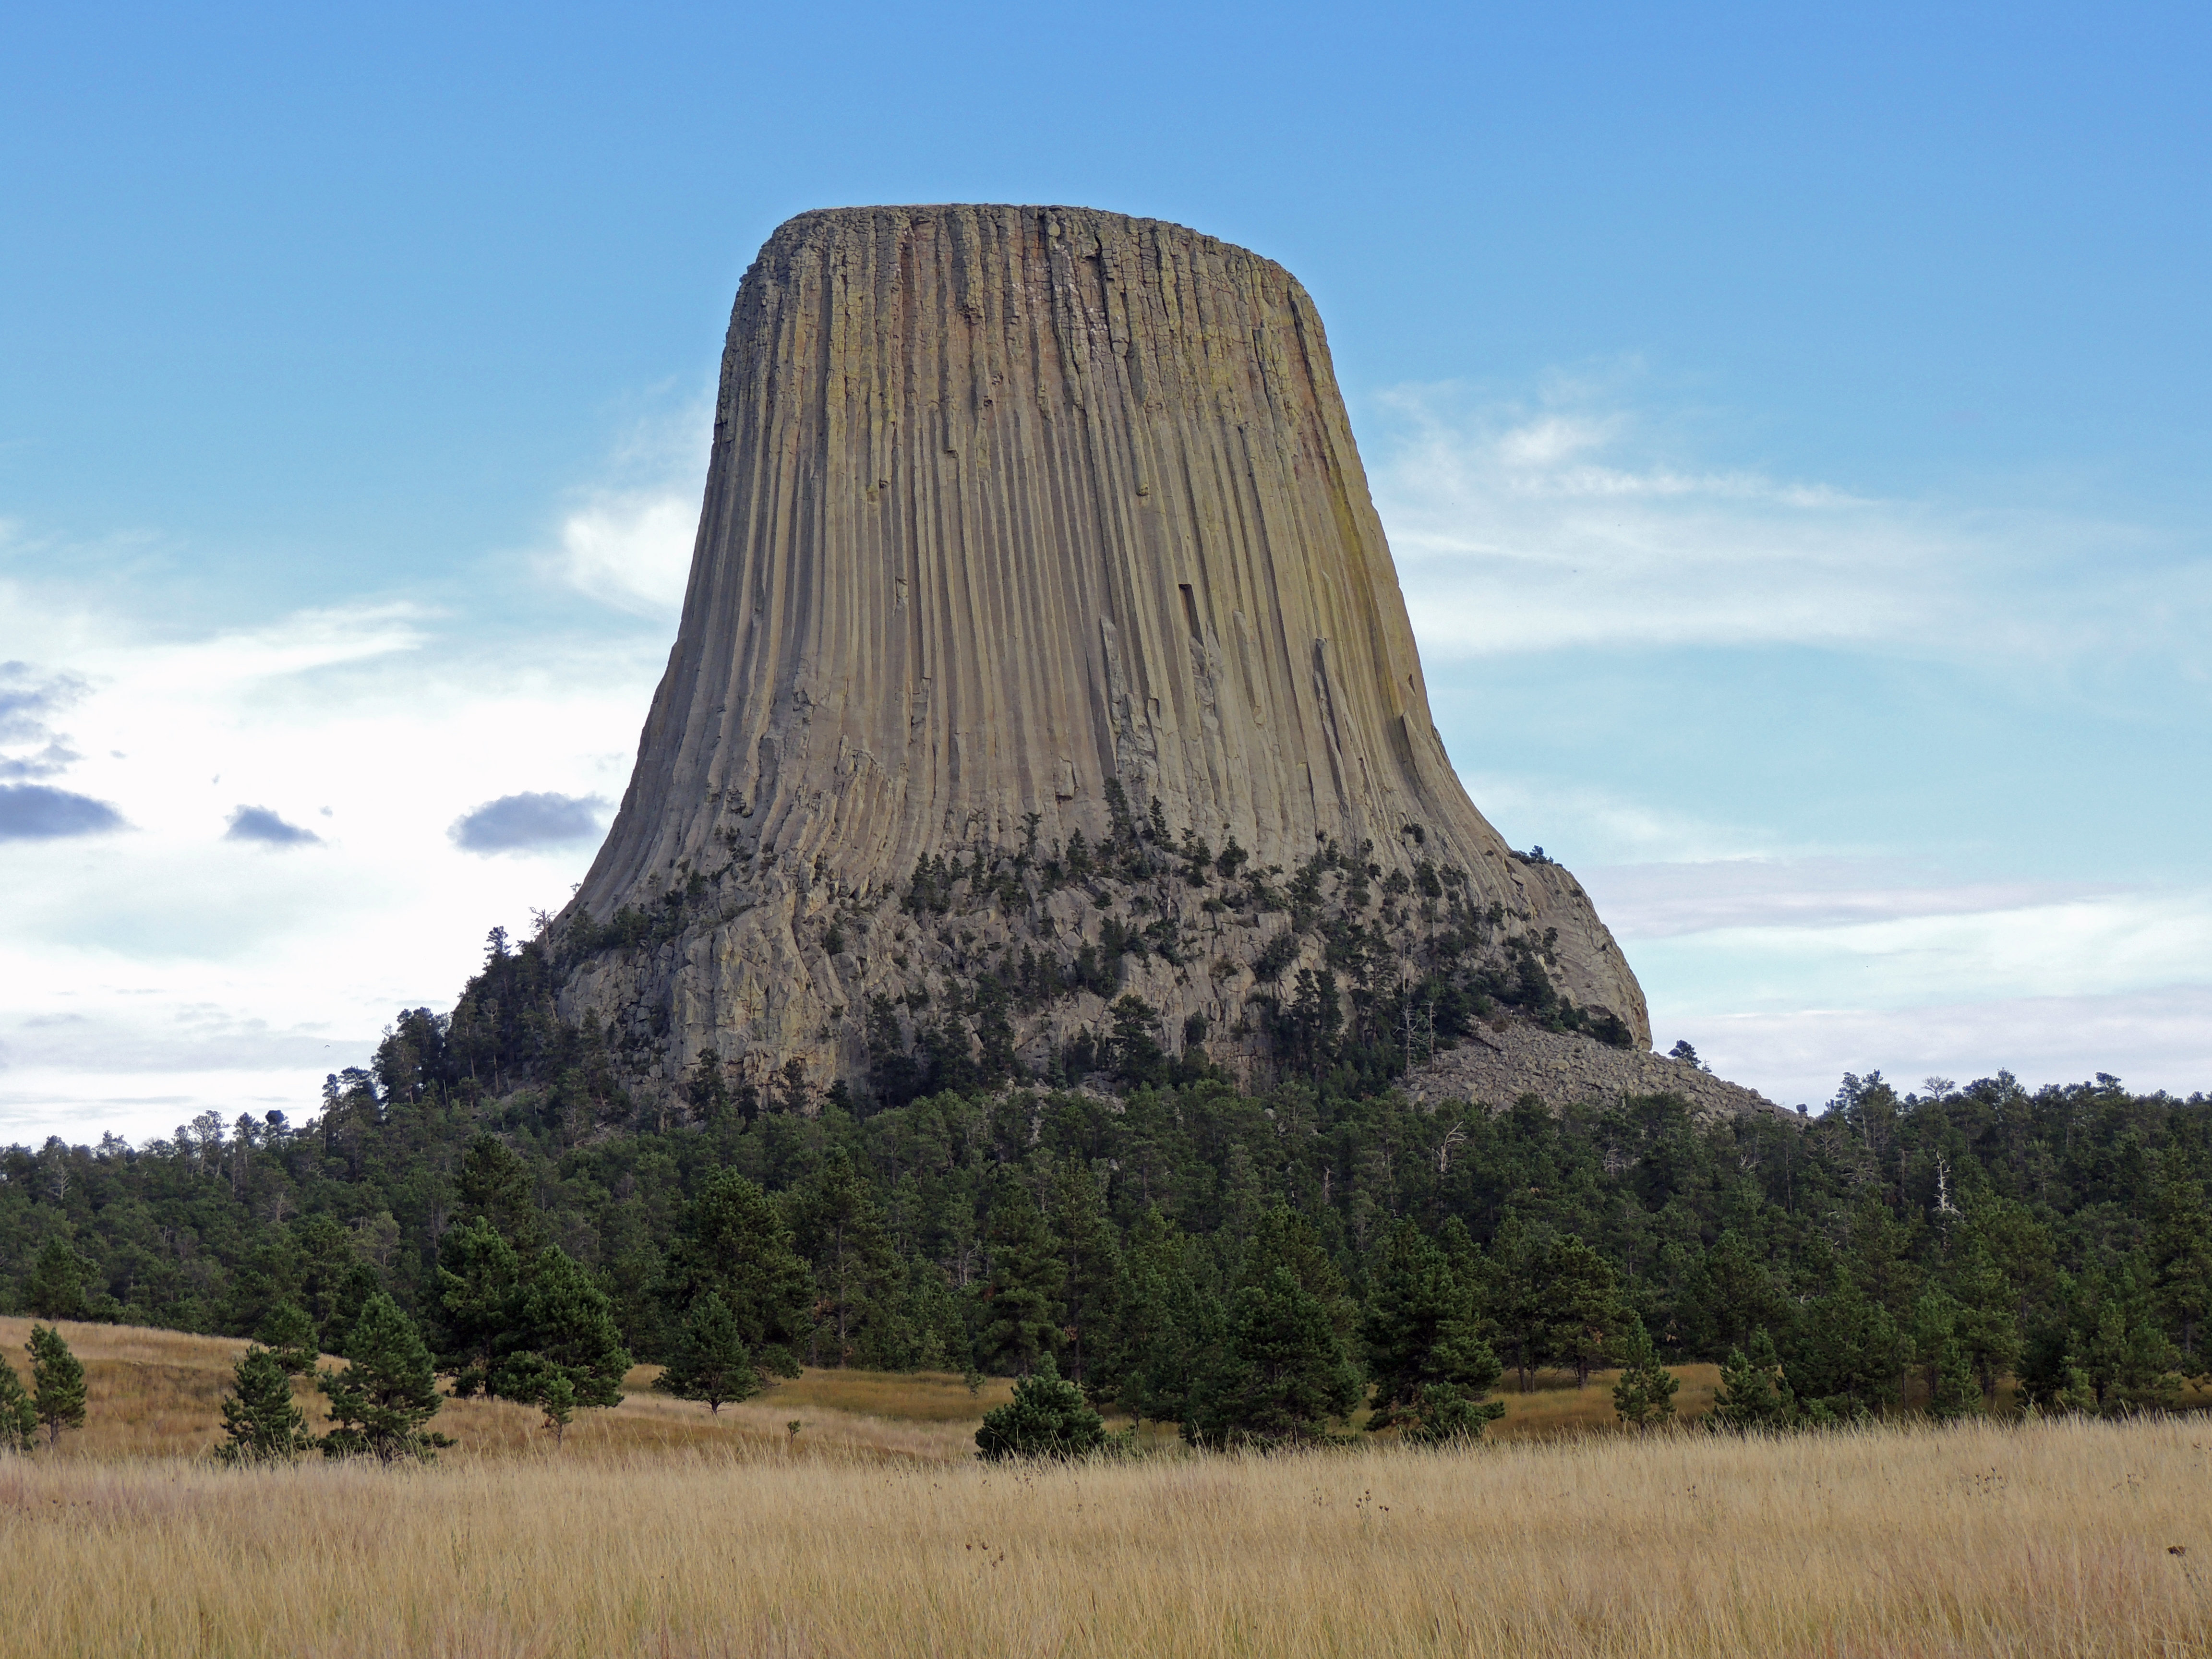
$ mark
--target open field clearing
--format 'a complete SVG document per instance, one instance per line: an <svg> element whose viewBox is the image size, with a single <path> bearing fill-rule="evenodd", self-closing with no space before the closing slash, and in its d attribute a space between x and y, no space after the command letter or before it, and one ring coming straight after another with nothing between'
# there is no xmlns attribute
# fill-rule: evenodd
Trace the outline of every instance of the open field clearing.
<svg viewBox="0 0 2212 1659"><path fill-rule="evenodd" d="M2199 1424L2166 1422L1911 1429L1751 1443L1690 1436L1512 1444L1446 1455L1380 1450L1024 1469L740 1444L717 1450L451 1457L427 1468L324 1464L242 1474L179 1461L0 1460L0 1565L10 1652L378 1656L819 1655L1301 1656L1362 1653L1542 1655L2184 1655L2212 1652L2212 1442Z"/></svg>
<svg viewBox="0 0 2212 1659"><path fill-rule="evenodd" d="M714 1449L734 1442L783 1445L791 1419L801 1421L801 1448L835 1447L926 1459L972 1456L974 1431L985 1412L1010 1397L1010 1382L991 1378L974 1395L957 1375L814 1370L709 1417L704 1407L651 1392L659 1367L640 1366L629 1374L623 1406L610 1411L580 1411L566 1439L567 1451ZM149 1328L64 1322L57 1327L88 1369L88 1427L63 1437L64 1457L188 1456L204 1454L219 1441L219 1407L246 1341ZM1507 1383L1498 1395L1508 1413L1488 1433L1504 1441L1620 1431L1611 1397L1612 1372L1595 1372L1589 1387L1577 1389L1571 1373L1543 1372L1526 1394ZM432 1426L458 1440L462 1452L520 1454L545 1439L538 1412L507 1401L449 1400ZM1683 1382L1676 1409L1688 1418L1709 1407L1719 1376L1716 1365L1693 1364L1674 1368ZM0 1351L22 1372L30 1320L0 1316ZM303 1379L297 1397L318 1428L322 1425L321 1396ZM1146 1425L1147 1446L1176 1444L1173 1425Z"/></svg>

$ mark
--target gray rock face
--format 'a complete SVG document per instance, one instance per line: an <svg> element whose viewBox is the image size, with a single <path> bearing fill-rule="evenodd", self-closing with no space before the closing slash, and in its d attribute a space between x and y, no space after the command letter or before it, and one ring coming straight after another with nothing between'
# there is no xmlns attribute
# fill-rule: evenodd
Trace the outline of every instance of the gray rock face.
<svg viewBox="0 0 2212 1659"><path fill-rule="evenodd" d="M712 459L683 619L617 822L574 902L558 921L563 1013L611 1027L636 1078L674 1080L708 1047L756 1082L799 1059L816 1085L867 1072L871 1008L878 1055L1027 954L1045 988L1012 1002L1013 1046L1035 1067L1127 988L1152 1003L1172 1050L1190 1014L1206 1016L1214 1059L1264 1070L1268 1043L1245 1011L1264 970L1322 966L1331 920L1366 930L1331 959L1343 988L1412 968L1442 927L1497 960L1534 953L1576 1004L1611 1013L1648 1045L1644 1000L1617 945L1565 869L1515 856L1460 787L1432 725L1413 634L1310 296L1280 265L1183 228L1075 208L939 205L812 211L779 227L739 285L723 362ZM1077 971L1086 943L1115 981Z"/></svg>
<svg viewBox="0 0 2212 1659"><path fill-rule="evenodd" d="M1622 1051L1576 1034L1551 1032L1521 1022L1500 1020L1479 1024L1468 1039L1407 1074L1402 1087L1419 1103L1469 1101L1500 1110L1532 1094L1555 1109L1578 1103L1615 1104L1625 1095L1674 1094L1686 1100L1698 1118L1766 1113L1798 1123L1797 1115L1748 1088L1723 1080L1693 1065L1644 1051Z"/></svg>

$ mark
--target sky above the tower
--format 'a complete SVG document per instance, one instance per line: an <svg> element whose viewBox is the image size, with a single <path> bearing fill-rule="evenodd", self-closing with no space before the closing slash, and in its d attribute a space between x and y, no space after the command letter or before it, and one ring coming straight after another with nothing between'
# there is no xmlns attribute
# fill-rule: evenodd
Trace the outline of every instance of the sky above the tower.
<svg viewBox="0 0 2212 1659"><path fill-rule="evenodd" d="M563 902L618 801L681 599L722 331L738 277L774 224L804 208L870 201L1066 201L1181 221L1282 260L1316 297L1421 643L1439 728L1476 802L1516 846L1541 845L1583 878L1644 983L1660 1047L1686 1037L1720 1073L1818 1110L1844 1072L2071 1082L2105 1070L2137 1088L2212 1089L2212 192L2205 191L2212 15L2180 5L1118 7L414 7L346 15L278 7L16 8L0 33L0 1139L158 1134L204 1109L312 1111L324 1073L363 1062L396 1009L448 1006L491 928Z"/></svg>

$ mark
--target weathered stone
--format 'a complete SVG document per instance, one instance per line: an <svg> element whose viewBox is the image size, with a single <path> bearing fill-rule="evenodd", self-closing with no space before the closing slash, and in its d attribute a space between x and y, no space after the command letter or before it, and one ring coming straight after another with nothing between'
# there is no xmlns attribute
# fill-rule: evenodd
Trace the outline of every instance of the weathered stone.
<svg viewBox="0 0 2212 1659"><path fill-rule="evenodd" d="M1648 1052L1614 1048L1576 1034L1551 1032L1519 1021L1500 1020L1479 1024L1470 1037L1407 1074L1402 1085L1408 1097L1423 1104L1468 1100L1498 1110L1514 1105L1523 1095L1533 1095L1554 1109L1577 1104L1613 1105L1626 1095L1674 1094L1685 1099L1698 1119L1766 1112L1798 1123L1798 1116L1747 1087L1728 1082L1692 1064Z"/></svg>
<svg viewBox="0 0 2212 1659"><path fill-rule="evenodd" d="M1243 1013L1256 957L1285 918L1169 871L1155 844L1143 879L1048 887L1037 872L1055 848L1113 837L1116 785L1136 817L1243 850L1279 884L1334 844L1337 897L1358 872L1444 872L1452 890L1386 907L1409 962L1440 913L1490 915L1486 937L1534 940L1563 991L1649 1042L1644 1000L1617 945L1565 869L1516 856L1468 799L1434 731L1413 634L1310 298L1279 264L1178 226L1073 208L938 205L805 213L777 228L739 285L723 364L709 475L682 623L617 823L557 931L566 937L563 1013L595 1012L623 1036L635 1075L674 1079L710 1046L757 1082L796 1057L817 1084L866 1070L861 1011L1028 949L1066 957L1107 922L1171 925L1176 948L1129 961L1125 984L1159 1009L1170 1048L1192 1013L1208 1017L1215 1055L1249 1069L1265 1056ZM1034 1065L1106 1007L1089 990L1017 1013L1019 1052ZM919 860L960 860L941 912L899 908ZM661 919L661 944L607 947L590 927L624 915ZM1322 958L1310 933L1288 971Z"/></svg>

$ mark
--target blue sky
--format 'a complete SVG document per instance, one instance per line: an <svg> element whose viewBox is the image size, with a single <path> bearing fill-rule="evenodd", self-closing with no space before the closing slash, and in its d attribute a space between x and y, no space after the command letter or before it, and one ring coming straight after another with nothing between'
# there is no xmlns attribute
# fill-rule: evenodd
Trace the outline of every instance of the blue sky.
<svg viewBox="0 0 2212 1659"><path fill-rule="evenodd" d="M1687 1036L1725 1073L1817 1106L1844 1070L2212 1086L2211 655L2207 19L2200 8L1753 7L868 9L386 7L355 18L249 7L15 10L0 26L0 1134L159 1133L198 1109L307 1109L322 1072L358 1060L401 1003L448 1003L488 927L561 902L621 786L672 620L705 453L705 409L735 281L773 225L808 206L886 200L1073 201L1183 221L1284 260L1317 298L1422 639L1441 727L1475 799L1517 845L1540 843L1584 876L1647 985L1661 1045Z"/></svg>

